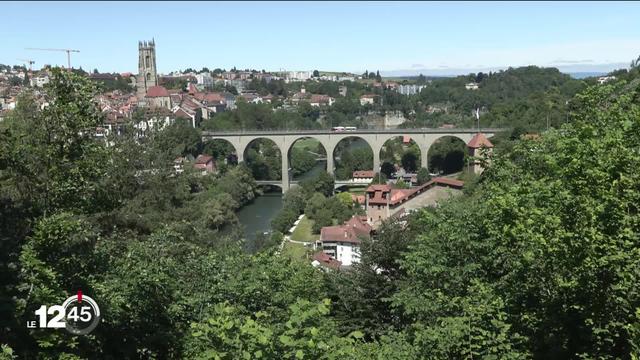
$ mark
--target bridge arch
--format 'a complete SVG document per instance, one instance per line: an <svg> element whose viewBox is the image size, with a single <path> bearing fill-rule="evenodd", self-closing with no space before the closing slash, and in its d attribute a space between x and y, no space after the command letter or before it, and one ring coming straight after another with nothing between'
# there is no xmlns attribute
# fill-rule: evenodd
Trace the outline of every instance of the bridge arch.
<svg viewBox="0 0 640 360"><path fill-rule="evenodd" d="M453 173L464 170L464 162L467 152L467 145L473 136L464 136L467 134L444 134L435 138L429 145L426 152L427 162L427 167L430 173L437 173L442 172L445 174Z"/></svg>
<svg viewBox="0 0 640 360"><path fill-rule="evenodd" d="M363 137L356 135L348 135L340 138L336 141L330 156L336 165L335 175L337 180L344 180L350 178L354 170L373 170L377 172L376 164L379 163L379 151L375 144ZM356 153L354 157L354 152Z"/></svg>
<svg viewBox="0 0 640 360"><path fill-rule="evenodd" d="M414 173L418 171L422 164L421 157L425 156L417 142L410 135L395 135L397 136L390 137L381 144L379 157L381 162L380 171L385 172L388 177L391 173L396 171L390 169L388 164L395 165L399 165L406 173Z"/></svg>
<svg viewBox="0 0 640 360"><path fill-rule="evenodd" d="M318 160L321 159L328 163L327 154L327 144L316 137L310 136L300 136L287 143L287 158L289 166L291 170L291 180L295 180L295 176L304 175L314 167L316 166ZM325 171L329 172L328 165ZM303 171L299 175L297 171ZM295 153L296 158L293 157Z"/></svg>
<svg viewBox="0 0 640 360"><path fill-rule="evenodd" d="M286 154L282 151L282 147L278 143L277 139L273 139L269 137L253 137L247 141L243 148L243 153L242 157L245 163L251 170L256 180L284 180L289 177L284 176L287 170L288 164L285 164Z"/></svg>
<svg viewBox="0 0 640 360"><path fill-rule="evenodd" d="M232 165L238 164L242 155L237 146L232 142L227 139L221 138L214 138L210 139L206 139L203 143L203 153L213 156L216 161L225 160L227 164Z"/></svg>

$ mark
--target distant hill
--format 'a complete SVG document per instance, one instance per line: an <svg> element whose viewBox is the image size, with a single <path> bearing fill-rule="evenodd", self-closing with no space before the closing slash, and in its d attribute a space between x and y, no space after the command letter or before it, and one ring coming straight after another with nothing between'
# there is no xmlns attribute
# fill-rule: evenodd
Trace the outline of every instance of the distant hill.
<svg viewBox="0 0 640 360"><path fill-rule="evenodd" d="M605 72L567 72L567 74L576 79L582 79L590 77L597 77L607 75L607 73Z"/></svg>

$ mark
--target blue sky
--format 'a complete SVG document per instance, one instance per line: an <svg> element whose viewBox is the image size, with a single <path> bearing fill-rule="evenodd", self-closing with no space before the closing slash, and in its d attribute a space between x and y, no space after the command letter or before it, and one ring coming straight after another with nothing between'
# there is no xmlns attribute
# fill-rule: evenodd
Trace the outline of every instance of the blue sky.
<svg viewBox="0 0 640 360"><path fill-rule="evenodd" d="M137 72L137 41L154 37L157 44L157 64L160 72L203 67L308 70L349 71L380 70L384 72L412 72L423 71L458 72L462 70L527 65L556 66L587 71L622 63L626 65L640 54L640 3L626 2L511 3L501 2L428 3L408 2L227 2L51 2L19 3L2 3L2 25L0 29L0 63L18 63L18 58L34 58L37 67L47 64L66 64L65 53L30 51L26 47L76 48L82 51L72 57L73 65L110 72Z"/></svg>

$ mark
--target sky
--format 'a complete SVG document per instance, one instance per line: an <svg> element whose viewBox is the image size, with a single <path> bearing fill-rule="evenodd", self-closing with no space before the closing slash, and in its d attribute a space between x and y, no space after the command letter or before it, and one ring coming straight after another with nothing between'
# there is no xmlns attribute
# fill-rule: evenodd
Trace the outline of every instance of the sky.
<svg viewBox="0 0 640 360"><path fill-rule="evenodd" d="M87 2L11 2L2 4L2 25L0 29L0 64L16 64L21 59L34 59L36 69L45 64L66 65L66 53L29 50L24 48L73 48L81 51L72 55L72 65L87 70L98 69L102 72L137 72L137 46L139 40L156 40L158 70L162 73L188 68L249 68L261 70L306 70L362 72L380 70L382 74L443 74L466 73L475 70L527 65L554 66L564 71L606 71L625 66L640 55L640 2L427 2Z"/></svg>

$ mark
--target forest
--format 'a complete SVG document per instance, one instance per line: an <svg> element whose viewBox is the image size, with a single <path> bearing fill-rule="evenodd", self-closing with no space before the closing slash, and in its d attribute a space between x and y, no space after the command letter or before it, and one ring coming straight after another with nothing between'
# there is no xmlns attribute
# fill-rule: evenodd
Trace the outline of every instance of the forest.
<svg viewBox="0 0 640 360"><path fill-rule="evenodd" d="M374 240L363 244L361 262L349 271L320 271L309 264L277 255L275 243L267 242L253 252L245 251L234 210L260 194L250 169L241 164L209 177L187 171L176 176L173 162L177 153L200 152L182 134L191 131L181 128L153 133L140 142L128 133L106 146L94 140L90 131L101 123L102 115L94 102L95 84L79 75L55 69L46 89L49 105L41 109L26 93L0 129L0 358L81 359L240 359L637 359L640 353L640 216L637 209L640 202L640 86L637 68L632 68L622 79L603 85L580 84L579 89L561 91L570 79L538 90L546 97L558 88L556 105L569 101L563 120L554 116L548 131L536 114L540 137L508 136L494 152L483 176L465 185L465 195L383 226ZM63 331L28 330L24 324L41 304L57 304L80 288L99 303L103 314L102 323L88 336L76 336ZM297 196L293 192L286 201L321 218L328 212L349 211L323 197L333 178L305 183ZM485 100L493 110L510 101L503 113L525 114L531 110L527 100L496 89ZM492 86L491 74L476 94Z"/></svg>

